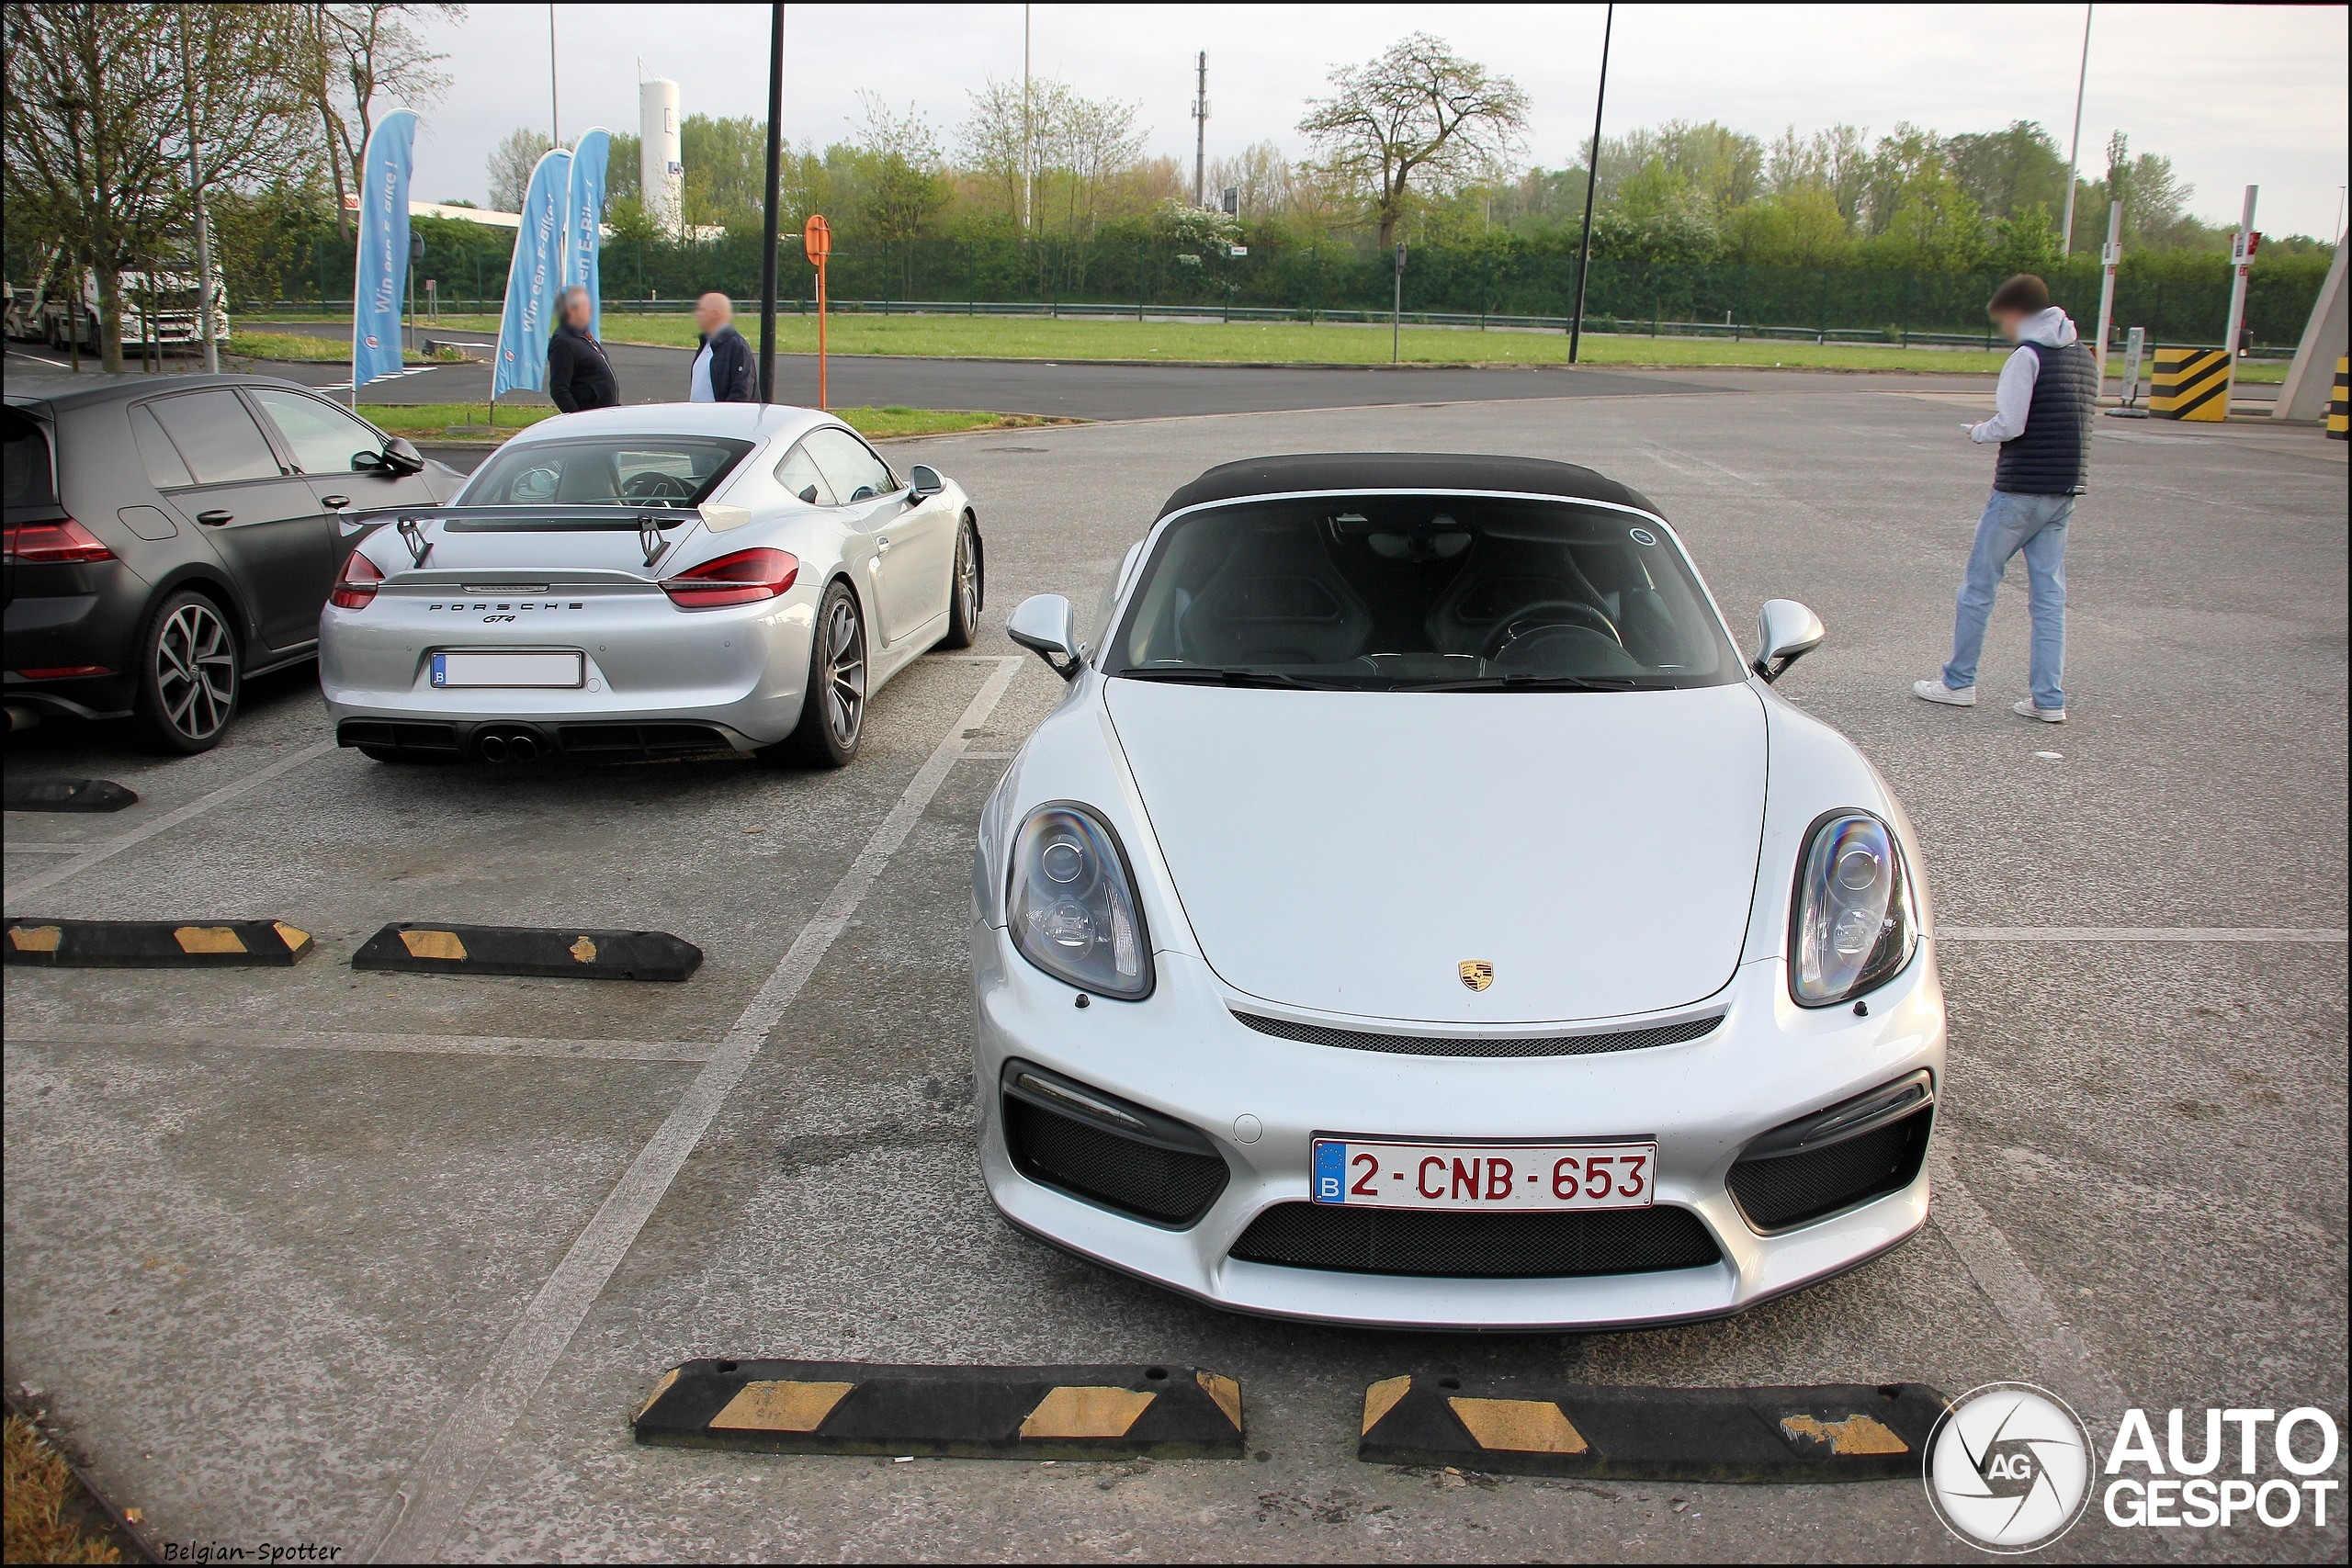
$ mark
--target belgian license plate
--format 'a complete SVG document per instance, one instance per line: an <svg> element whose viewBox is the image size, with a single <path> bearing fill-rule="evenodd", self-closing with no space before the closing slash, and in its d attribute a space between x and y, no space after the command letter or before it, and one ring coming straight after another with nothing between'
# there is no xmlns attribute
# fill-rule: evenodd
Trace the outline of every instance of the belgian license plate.
<svg viewBox="0 0 2352 1568"><path fill-rule="evenodd" d="M1544 1145L1461 1145L1421 1142L1389 1142L1319 1137L1313 1142L1312 1198L1317 1203L1394 1209L1475 1211L1634 1209L1650 1206L1657 1146L1654 1142Z"/></svg>
<svg viewBox="0 0 2352 1568"><path fill-rule="evenodd" d="M439 652L431 655L431 685L435 688L580 688L583 683L584 655L577 652Z"/></svg>

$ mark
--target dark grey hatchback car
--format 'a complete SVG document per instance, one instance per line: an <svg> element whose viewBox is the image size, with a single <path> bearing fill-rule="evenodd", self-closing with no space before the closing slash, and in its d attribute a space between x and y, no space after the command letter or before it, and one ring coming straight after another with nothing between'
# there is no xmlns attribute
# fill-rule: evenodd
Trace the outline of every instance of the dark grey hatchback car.
<svg viewBox="0 0 2352 1568"><path fill-rule="evenodd" d="M234 713L243 678L314 655L321 606L362 529L340 518L386 507L448 502L464 479L307 389L268 378L221 375L12 386L0 416L0 450L5 450L5 698L10 712L134 720L144 742L164 752L196 752L216 745Z"/></svg>

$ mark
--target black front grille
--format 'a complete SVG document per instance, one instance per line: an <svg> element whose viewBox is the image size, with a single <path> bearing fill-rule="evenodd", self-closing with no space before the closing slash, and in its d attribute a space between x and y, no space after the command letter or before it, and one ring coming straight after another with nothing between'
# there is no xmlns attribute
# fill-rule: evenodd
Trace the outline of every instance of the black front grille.
<svg viewBox="0 0 2352 1568"><path fill-rule="evenodd" d="M1031 1179L1157 1224L1183 1229L1197 1222L1222 1191L1230 1175L1225 1162L1197 1132L1136 1109L1152 1141L1114 1131L1096 1120L1039 1104L1013 1086L1022 1075L1009 1072L1001 1103L1007 1148L1017 1169ZM1124 1104L1087 1091L1095 1100L1125 1113ZM1030 1078L1066 1083L1033 1069L1023 1069ZM1169 1146L1179 1142L1197 1143L1197 1147Z"/></svg>
<svg viewBox="0 0 2352 1568"><path fill-rule="evenodd" d="M338 745L368 748L422 757L455 757L460 750L457 726L449 723L351 719L344 721L337 731Z"/></svg>
<svg viewBox="0 0 2352 1568"><path fill-rule="evenodd" d="M724 733L713 726L689 723L611 723L566 724L557 728L557 742L566 756L588 761L678 756L731 748Z"/></svg>
<svg viewBox="0 0 2352 1568"><path fill-rule="evenodd" d="M1546 1278L1631 1273L1702 1267L1718 1261L1721 1255L1711 1232L1693 1212L1680 1208L1554 1213L1477 1213L1389 1210L1290 1201L1263 1211L1231 1248L1231 1257L1248 1261L1352 1272L1463 1278Z"/></svg>
<svg viewBox="0 0 2352 1568"><path fill-rule="evenodd" d="M1645 1029L1536 1038L1438 1037L1360 1032L1292 1021L1234 1010L1234 1016L1246 1026L1262 1033L1303 1043L1366 1051L1458 1057L1539 1057L1620 1052L1682 1043L1711 1033L1724 1015L1717 1014Z"/></svg>
<svg viewBox="0 0 2352 1568"><path fill-rule="evenodd" d="M1905 1187L1917 1177L1928 1145L1933 1109L1925 1106L1905 1117L1853 1137L1804 1152L1772 1157L1742 1159L1732 1167L1728 1187L1750 1225L1762 1232L1786 1229Z"/></svg>

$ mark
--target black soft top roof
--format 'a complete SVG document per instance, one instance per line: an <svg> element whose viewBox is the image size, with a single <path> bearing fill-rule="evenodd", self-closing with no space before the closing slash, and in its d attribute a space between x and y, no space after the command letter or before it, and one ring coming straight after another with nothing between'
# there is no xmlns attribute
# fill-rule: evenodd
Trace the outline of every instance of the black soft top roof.
<svg viewBox="0 0 2352 1568"><path fill-rule="evenodd" d="M1584 467L1548 459L1488 455L1384 452L1301 454L1248 459L1214 467L1171 494L1159 515L1205 503L1304 491L1494 491L1603 502L1636 507L1663 516L1642 494Z"/></svg>

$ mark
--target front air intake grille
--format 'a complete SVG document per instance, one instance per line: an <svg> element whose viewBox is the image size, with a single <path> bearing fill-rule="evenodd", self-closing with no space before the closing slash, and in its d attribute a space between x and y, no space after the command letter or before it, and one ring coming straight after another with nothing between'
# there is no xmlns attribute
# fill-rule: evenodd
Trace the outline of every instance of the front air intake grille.
<svg viewBox="0 0 2352 1568"><path fill-rule="evenodd" d="M1294 1201L1261 1212L1232 1248L1231 1257L1248 1261L1340 1271L1457 1278L1552 1278L1643 1272L1707 1266L1721 1258L1713 1235L1693 1212L1681 1208L1555 1213L1478 1213L1387 1210Z"/></svg>
<svg viewBox="0 0 2352 1568"><path fill-rule="evenodd" d="M460 750L457 726L449 723L352 719L344 721L337 729L337 743L342 746L363 747L421 758L456 758Z"/></svg>
<svg viewBox="0 0 2352 1568"><path fill-rule="evenodd" d="M1730 1169L1727 1184L1745 1218L1758 1232L1770 1233L1797 1226L1908 1186L1919 1174L1932 1129L1933 1100L1929 1076L1925 1071L1759 1137Z"/></svg>
<svg viewBox="0 0 2352 1568"><path fill-rule="evenodd" d="M1704 1036L1716 1029L1724 1015L1717 1014L1645 1029L1539 1038L1448 1037L1392 1034L1345 1030L1236 1011L1233 1015L1245 1025L1262 1033L1303 1043L1373 1052L1461 1057L1540 1057L1621 1052L1682 1043Z"/></svg>
<svg viewBox="0 0 2352 1568"><path fill-rule="evenodd" d="M1226 1162L1203 1135L1189 1126L1017 1061L1005 1068L1001 1104L1007 1149L1016 1168L1030 1179L1155 1224L1182 1229L1195 1224L1223 1190L1230 1175Z"/></svg>
<svg viewBox="0 0 2352 1568"><path fill-rule="evenodd" d="M582 761L611 761L680 756L718 750L732 750L725 735L714 726L688 723L611 723L564 724L557 728L557 740L565 756Z"/></svg>

